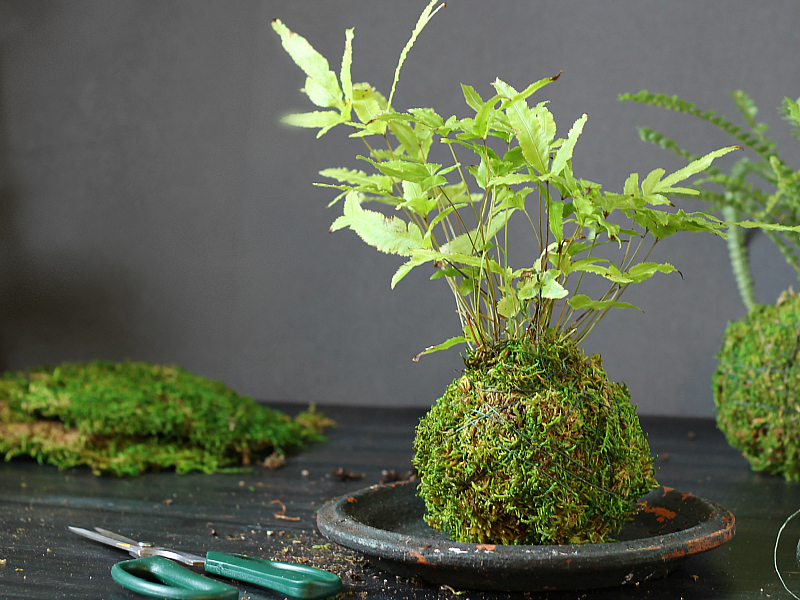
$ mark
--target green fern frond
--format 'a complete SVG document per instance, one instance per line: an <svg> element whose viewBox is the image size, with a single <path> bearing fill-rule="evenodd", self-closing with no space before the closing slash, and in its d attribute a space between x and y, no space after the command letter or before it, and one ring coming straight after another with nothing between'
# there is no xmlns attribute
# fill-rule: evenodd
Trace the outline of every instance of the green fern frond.
<svg viewBox="0 0 800 600"><path fill-rule="evenodd" d="M745 181L749 175L754 174L770 185L775 185L776 180L774 171L771 169L769 164L762 161L751 161L748 157L744 157L734 164L731 169L730 177L737 180Z"/></svg>
<svg viewBox="0 0 800 600"><path fill-rule="evenodd" d="M735 91L731 95L749 133L714 111L701 111L695 104L677 97L650 93L644 90L636 94L621 94L620 99L663 108L696 117L713 125L733 137L756 155L756 160L745 157L734 163L727 175L716 167L706 170L704 179L693 182L692 187L700 192L700 199L709 204L709 210L721 210L727 222L738 221L740 215L762 222L792 227L800 225L800 170L791 169L779 156L776 145L767 135L768 125L757 121L758 108L750 97L742 91ZM754 306L752 284L747 258L747 239L738 227L732 227L727 240L731 265L742 300L749 312ZM800 274L800 234L792 231L778 231L763 229L790 266ZM692 160L693 155L679 146L677 142L649 128L638 127L640 138L677 154L687 160ZM800 102L786 97L780 110L786 120L795 125L792 134L800 140ZM772 193L762 190L757 180L763 182Z"/></svg>
<svg viewBox="0 0 800 600"><path fill-rule="evenodd" d="M742 145L752 150L764 160L768 160L773 148L770 143L765 143L761 134L741 133L741 126L736 125L725 117L712 110L703 111L696 108L696 104L687 101L675 96L668 96L664 94L653 94L643 90L635 94L625 93L620 95L619 99L623 101L631 101L641 104L660 107L680 113L694 116L713 125L722 131L732 136Z"/></svg>
<svg viewBox="0 0 800 600"><path fill-rule="evenodd" d="M758 123L755 119L759 109L751 98L743 91L738 90L730 93L742 117L747 125L751 128L753 132L763 143L770 145L770 152L775 146L765 133L770 127L765 123Z"/></svg>
<svg viewBox="0 0 800 600"><path fill-rule="evenodd" d="M769 195L741 178L720 173L712 174L697 182L697 186L706 183L716 184L723 188L724 193L715 193L704 188L701 194L701 199L711 201L718 209L726 205L730 205L737 210L753 217L763 217L764 209L769 200Z"/></svg>
<svg viewBox="0 0 800 600"><path fill-rule="evenodd" d="M650 128L644 127L637 127L640 139L643 141L657 145L660 147L671 151L683 158L688 162L695 160L699 157L679 147L676 141L667 137L663 134Z"/></svg>
<svg viewBox="0 0 800 600"><path fill-rule="evenodd" d="M800 97L796 100L786 97L783 102L781 107L779 109L784 118L792 124L792 135L798 139L800 139Z"/></svg>
<svg viewBox="0 0 800 600"><path fill-rule="evenodd" d="M750 312L755 305L753 283L748 258L747 246L744 240L744 236L741 228L734 225L728 230L727 243L730 262L739 293L746 310ZM728 205L723 207L722 212L724 219L729 222L739 221L739 214L737 210Z"/></svg>
<svg viewBox="0 0 800 600"><path fill-rule="evenodd" d="M773 231L764 230L764 232L767 236L775 245L779 250L788 264L797 272L800 278L800 256L798 256L798 240L796 235L794 241L789 242L780 235Z"/></svg>

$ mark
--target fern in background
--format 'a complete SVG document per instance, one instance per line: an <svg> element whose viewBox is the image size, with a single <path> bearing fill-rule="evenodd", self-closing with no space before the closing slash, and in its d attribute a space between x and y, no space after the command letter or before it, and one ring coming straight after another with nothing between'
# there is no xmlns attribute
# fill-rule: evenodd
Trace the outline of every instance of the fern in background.
<svg viewBox="0 0 800 600"><path fill-rule="evenodd" d="M620 100L660 107L693 116L714 126L733 137L752 154L737 161L726 174L716 165L705 170L706 177L689 186L701 192L699 197L715 209L721 211L725 222L737 222L744 218L790 227L800 226L800 170L794 170L780 157L776 145L767 134L768 125L756 121L758 109L750 97L742 91L733 92L732 97L743 120L744 125L738 125L712 110L704 111L697 108L695 104L677 97L650 93L644 90L636 94L621 94ZM732 225L727 240L731 264L741 298L749 313L755 306L752 278L748 258L747 245L749 240L738 226ZM780 251L788 263L800 274L800 234L796 231L763 228L764 232ZM672 151L688 161L696 159L693 154L679 146L677 142L650 128L638 127L641 139ZM794 100L786 97L779 111L793 125L792 135L800 140L800 99Z"/></svg>
<svg viewBox="0 0 800 600"><path fill-rule="evenodd" d="M700 111L695 105L675 97L650 94L644 91L635 95L625 94L620 99L661 107L697 117L736 138L749 152L725 173L717 165L705 169L705 178L693 184L711 210L719 209L730 228L727 239L731 263L740 294L748 312L744 319L729 322L724 334L722 347L717 355L718 363L711 381L719 428L733 447L741 451L754 470L780 475L791 481L800 481L800 353L798 326L800 319L800 295L788 288L773 305L756 305L747 254L747 239L735 223L745 216L769 225L763 230L794 269L800 273L798 262L800 239L797 232L781 226L795 227L800 221L800 170L792 170L779 155L776 145L767 135L767 125L756 121L757 107L743 91L734 92L732 96L744 122L742 127L711 111ZM640 138L673 151L688 161L694 158L673 140L649 128L639 128ZM792 125L792 135L800 140L800 102L786 98L779 110Z"/></svg>

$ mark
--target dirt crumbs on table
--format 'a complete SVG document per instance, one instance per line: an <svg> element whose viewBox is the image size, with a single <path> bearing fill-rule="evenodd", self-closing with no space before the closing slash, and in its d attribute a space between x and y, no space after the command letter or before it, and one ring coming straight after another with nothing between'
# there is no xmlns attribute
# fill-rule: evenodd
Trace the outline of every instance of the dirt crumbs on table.
<svg viewBox="0 0 800 600"><path fill-rule="evenodd" d="M228 534L223 534L226 540L238 539L242 541L223 550L230 552L241 553L266 559L315 567L334 573L342 580L343 587L337 598L360 598L379 593L403 600L412 600L417 592L427 594L439 592L438 586L429 586L421 580L398 577L381 570L374 565L362 554L329 541L317 531L279 531L262 528L254 529L252 527L243 538L235 538Z"/></svg>
<svg viewBox="0 0 800 600"><path fill-rule="evenodd" d="M364 478L366 474L362 473L357 473L348 470L343 467L339 467L331 472L331 476L336 479L343 482L356 481Z"/></svg>

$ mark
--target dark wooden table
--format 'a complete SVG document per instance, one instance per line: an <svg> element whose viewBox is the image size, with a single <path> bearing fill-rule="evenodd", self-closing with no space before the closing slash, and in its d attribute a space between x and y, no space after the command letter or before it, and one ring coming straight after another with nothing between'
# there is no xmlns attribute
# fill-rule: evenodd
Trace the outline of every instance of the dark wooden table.
<svg viewBox="0 0 800 600"><path fill-rule="evenodd" d="M746 462L727 444L710 419L642 418L659 468L660 483L711 500L734 512L738 531L732 541L719 548L688 559L668 577L634 586L592 591L515 594L497 594L432 587L379 570L354 552L327 542L316 530L315 513L326 500L379 482L384 471L408 472L411 468L411 442L421 410L328 407L323 411L340 424L329 433L330 440L289 458L284 468L276 471L258 465L249 472L210 475L158 473L127 479L96 477L83 468L62 471L22 459L0 464L0 563L0 599L124 599L143 598L117 585L110 576L110 567L128 555L70 533L66 526L104 527L136 538L191 551L233 552L326 567L343 577L345 597L462 600L504 598L677 599L754 598L790 598L773 571L773 548L777 532L786 518L800 507L800 484L751 472ZM794 556L800 530L800 518L785 529L779 551L779 566L790 588L800 595L800 575ZM256 600L283 596L241 584L242 596ZM332 472L338 469L365 476L354 481L340 481ZM300 407L277 406L292 413Z"/></svg>

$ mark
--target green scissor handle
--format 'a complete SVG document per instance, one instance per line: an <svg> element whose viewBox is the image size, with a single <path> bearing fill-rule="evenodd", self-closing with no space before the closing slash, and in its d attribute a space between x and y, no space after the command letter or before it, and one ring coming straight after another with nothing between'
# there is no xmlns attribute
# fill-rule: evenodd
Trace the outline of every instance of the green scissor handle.
<svg viewBox="0 0 800 600"><path fill-rule="evenodd" d="M117 563L112 566L111 575L120 585L132 591L148 596L173 600L239 600L239 591L232 586L206 578L162 557L156 555ZM163 583L152 582L153 578Z"/></svg>
<svg viewBox="0 0 800 600"><path fill-rule="evenodd" d="M204 570L209 573L254 584L291 596L308 600L316 600L336 594L342 588L342 582L337 575L317 568L253 558L238 554L207 552ZM150 556L116 563L112 566L111 574L115 581L130 590L148 596L173 600L238 600L239 591L232 586L204 577L160 556Z"/></svg>
<svg viewBox="0 0 800 600"><path fill-rule="evenodd" d="M312 567L253 558L238 554L207 552L205 566L206 572L262 586L293 597L311 600L320 599L337 593L343 587L339 577L333 573Z"/></svg>

